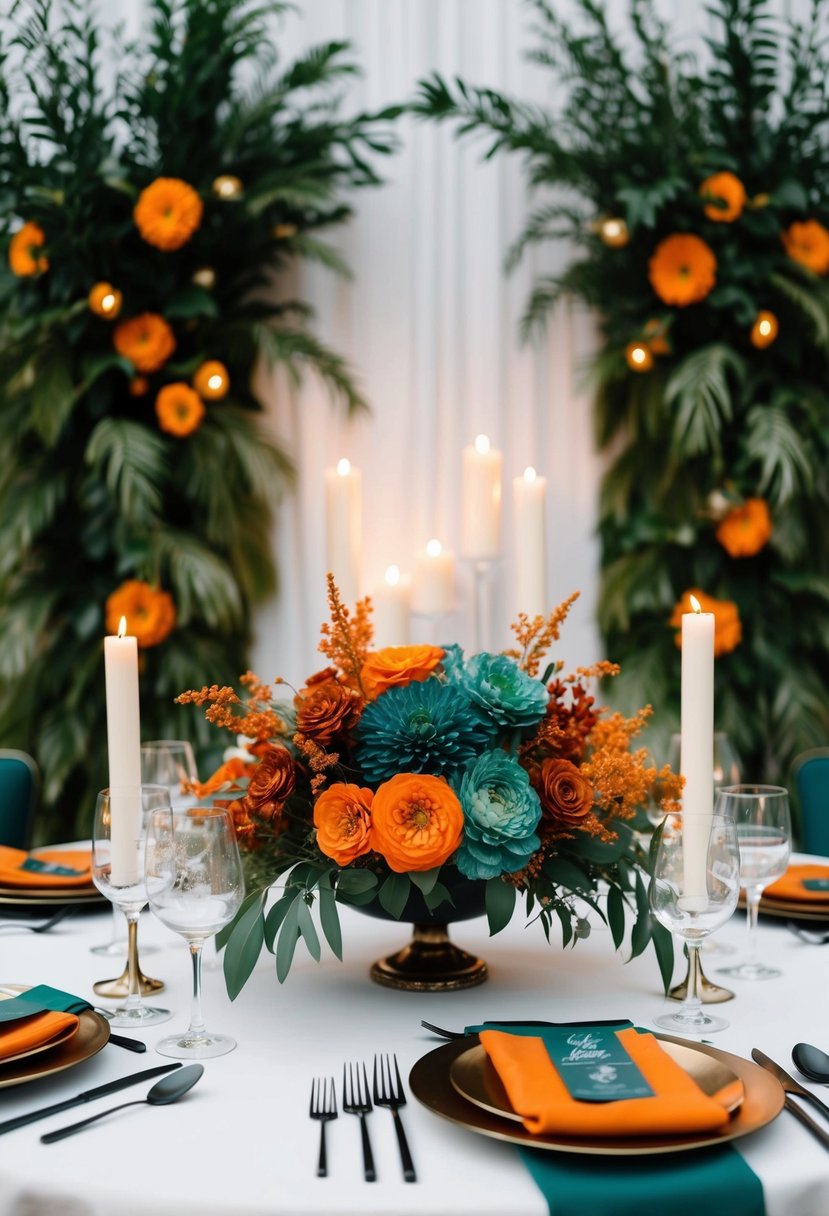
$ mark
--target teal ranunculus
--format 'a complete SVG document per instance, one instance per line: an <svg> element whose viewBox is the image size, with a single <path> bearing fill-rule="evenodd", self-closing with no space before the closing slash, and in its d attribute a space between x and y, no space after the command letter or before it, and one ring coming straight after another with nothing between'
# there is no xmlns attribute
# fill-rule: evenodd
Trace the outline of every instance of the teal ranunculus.
<svg viewBox="0 0 829 1216"><path fill-rule="evenodd" d="M440 775L458 772L487 745L491 732L476 707L470 703L465 687L431 678L424 681L388 688L365 708L358 727L355 756L366 780L373 786L400 772Z"/></svg>
<svg viewBox="0 0 829 1216"><path fill-rule="evenodd" d="M549 698L546 686L519 668L515 661L504 655L494 655L484 652L473 656L467 661L464 673L463 684L471 700L497 728L524 728L537 724L545 714Z"/></svg>
<svg viewBox="0 0 829 1216"><path fill-rule="evenodd" d="M456 857L457 868L469 879L487 879L522 869L541 844L535 831L541 816L541 807L538 796L530 784L528 775L513 756L497 749L485 753L467 765L461 777L452 781L460 799L465 819L463 840Z"/></svg>

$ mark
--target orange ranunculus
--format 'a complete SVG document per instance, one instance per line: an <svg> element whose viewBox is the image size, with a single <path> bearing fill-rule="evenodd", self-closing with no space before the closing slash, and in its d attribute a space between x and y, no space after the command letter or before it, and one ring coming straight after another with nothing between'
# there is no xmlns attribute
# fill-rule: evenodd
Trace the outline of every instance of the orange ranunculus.
<svg viewBox="0 0 829 1216"><path fill-rule="evenodd" d="M682 615L694 611L690 598L691 594L698 600L702 612L713 613L715 620L714 649L715 656L721 656L734 650L742 641L742 628L737 605L731 601L718 600L707 595L698 588L692 588L685 592L675 607L669 624L677 630L675 638L676 645L681 648L682 643L681 634Z"/></svg>
<svg viewBox="0 0 829 1216"><path fill-rule="evenodd" d="M162 643L174 628L176 621L175 605L170 594L142 580L126 580L106 601L106 628L110 634L117 634L121 616L125 617L127 622L127 633L136 637L139 648L147 648Z"/></svg>
<svg viewBox="0 0 829 1216"><path fill-rule="evenodd" d="M710 247L700 238L692 234L677 233L666 238L658 245L649 262L649 280L655 292L665 304L684 307L702 301L710 292L716 284L717 260Z"/></svg>
<svg viewBox="0 0 829 1216"><path fill-rule="evenodd" d="M119 315L122 304L122 293L107 282L103 281L95 283L88 293L87 301L89 309L94 314L104 319L113 320Z"/></svg>
<svg viewBox="0 0 829 1216"><path fill-rule="evenodd" d="M716 538L733 558L754 556L767 544L772 532L772 521L767 503L762 498L753 498L730 510L720 523L716 531Z"/></svg>
<svg viewBox="0 0 829 1216"><path fill-rule="evenodd" d="M179 179L161 177L154 181L141 192L133 212L133 216L141 236L146 242L163 251L174 251L187 243L200 224L202 219L203 205L198 193L187 183Z"/></svg>
<svg viewBox="0 0 829 1216"><path fill-rule="evenodd" d="M789 257L818 275L825 275L829 270L829 231L815 219L793 223L781 235L782 242Z"/></svg>
<svg viewBox="0 0 829 1216"><path fill-rule="evenodd" d="M239 778L247 776L253 771L254 765L246 762L238 757L233 757L221 764L205 782L197 783L194 792L197 798L203 798L220 790L224 787L231 788Z"/></svg>
<svg viewBox="0 0 829 1216"><path fill-rule="evenodd" d="M373 699L390 687L425 681L432 673L444 657L443 648L427 645L388 647L369 653L361 670L361 683L367 697Z"/></svg>
<svg viewBox="0 0 829 1216"><path fill-rule="evenodd" d="M226 396L230 387L229 375L224 364L216 360L209 360L201 365L193 378L193 387L203 399L210 400L218 400Z"/></svg>
<svg viewBox="0 0 829 1216"><path fill-rule="evenodd" d="M205 407L199 395L184 382L176 382L165 386L160 390L156 398L155 409L160 429L177 437L185 437L197 429L205 415Z"/></svg>
<svg viewBox="0 0 829 1216"><path fill-rule="evenodd" d="M740 216L746 204L747 196L744 185L732 172L724 171L711 176L702 183L699 192L703 199L709 200L703 209L705 214L711 221L732 222Z"/></svg>
<svg viewBox="0 0 829 1216"><path fill-rule="evenodd" d="M534 775L533 783L539 795L543 813L540 829L578 828L590 816L594 801L594 791L590 782L572 761L565 759L545 759Z"/></svg>
<svg viewBox="0 0 829 1216"><path fill-rule="evenodd" d="M314 806L314 823L317 830L317 844L321 851L341 866L347 866L358 857L370 851L371 841L373 795L372 790L348 783L335 783L327 788L319 797Z"/></svg>
<svg viewBox="0 0 829 1216"><path fill-rule="evenodd" d="M172 329L163 317L152 313L145 313L121 322L116 328L113 335L113 343L117 352L131 361L138 372L149 373L157 371L175 351L176 344Z"/></svg>
<svg viewBox="0 0 829 1216"><path fill-rule="evenodd" d="M371 847L382 855L391 869L399 873L430 870L444 863L455 852L461 841L464 820L461 805L455 793L443 778L425 774L399 773L381 785L375 793L372 808Z"/></svg>
<svg viewBox="0 0 829 1216"><path fill-rule="evenodd" d="M38 275L46 271L49 266L49 261L40 251L46 240L44 230L37 224L31 221L24 224L11 238L8 251L8 261L13 274L19 277L28 277Z"/></svg>

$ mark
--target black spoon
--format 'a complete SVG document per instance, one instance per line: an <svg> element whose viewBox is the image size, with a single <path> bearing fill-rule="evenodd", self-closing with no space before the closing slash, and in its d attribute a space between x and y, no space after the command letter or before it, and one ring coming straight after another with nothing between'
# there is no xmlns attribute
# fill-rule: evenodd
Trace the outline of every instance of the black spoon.
<svg viewBox="0 0 829 1216"><path fill-rule="evenodd" d="M820 1083L829 1084L829 1054L813 1045L801 1042L795 1045L792 1051L792 1058L799 1071L810 1080Z"/></svg>
<svg viewBox="0 0 829 1216"><path fill-rule="evenodd" d="M166 1076L154 1084L144 1099L128 1102L99 1113L91 1117L46 1134L40 1137L42 1143L52 1143L67 1137L110 1114L130 1106L143 1104L162 1105L174 1103L196 1084L203 1074L203 1066L199 1064L192 1064Z"/></svg>
<svg viewBox="0 0 829 1216"><path fill-rule="evenodd" d="M60 908L45 921L35 924L11 920L0 923L0 929L7 929L26 930L36 933L42 933L47 932L57 924L74 913L75 909L65 905Z"/></svg>

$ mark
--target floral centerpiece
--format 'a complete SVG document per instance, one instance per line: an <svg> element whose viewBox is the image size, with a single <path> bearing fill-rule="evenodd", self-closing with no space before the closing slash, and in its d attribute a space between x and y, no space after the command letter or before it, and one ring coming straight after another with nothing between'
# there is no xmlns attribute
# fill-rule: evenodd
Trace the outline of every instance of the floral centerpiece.
<svg viewBox="0 0 829 1216"><path fill-rule="evenodd" d="M374 905L398 919L418 892L426 912L450 919L456 882L478 883L492 934L509 922L519 894L548 937L554 919L560 921L565 945L589 933L588 910L608 921L617 948L624 939L626 911L634 912L631 952L638 955L652 939L664 976L671 975L671 939L649 918L642 831L649 828L646 806L675 809L680 778L650 765L646 751L630 747L651 712L647 707L630 719L600 709L586 686L591 678L615 674L617 668L605 661L565 676L560 660L543 664L576 595L545 617L519 617L511 650L465 656L458 645L373 648L369 599L348 611L329 575L330 623L323 626L320 649L330 662L289 699L275 700L272 689L250 673L243 677L244 701L232 688L215 686L181 694L178 701L205 705L208 720L250 740L247 751L233 756L195 793L228 806L249 865L252 888L234 924L225 931L225 976L233 998L249 977L263 943L275 953L278 978L286 978L300 936L313 956L320 958L320 940L312 912L317 909L323 934L338 958L343 951L337 904ZM279 877L282 893L266 912L268 892ZM598 899L599 883L607 884L607 902Z"/></svg>

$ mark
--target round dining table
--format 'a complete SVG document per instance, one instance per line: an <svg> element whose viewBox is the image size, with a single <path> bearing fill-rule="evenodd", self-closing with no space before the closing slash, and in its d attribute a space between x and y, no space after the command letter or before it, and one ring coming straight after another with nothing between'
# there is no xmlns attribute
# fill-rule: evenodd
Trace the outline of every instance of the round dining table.
<svg viewBox="0 0 829 1216"><path fill-rule="evenodd" d="M653 950L629 962L626 948L614 951L609 929L595 925L589 938L566 950L517 915L504 932L490 938L484 918L452 926L452 940L487 959L490 979L480 987L439 994L396 991L370 981L370 963L406 943L410 926L369 918L347 907L341 913L345 959L340 963L324 945L321 963L310 959L301 941L288 979L278 983L272 956L265 952L236 1001L229 1001L220 969L204 970L204 1008L208 1027L233 1034L239 1045L224 1057L207 1060L201 1082L174 1106L132 1106L63 1141L44 1145L40 1134L147 1093L148 1082L0 1136L0 1216L349 1216L423 1214L434 1216L541 1216L549 1210L513 1145L474 1132L438 1116L410 1095L407 1078L414 1063L441 1042L421 1027L421 1018L456 1031L485 1020L536 1019L567 1022L617 1018L651 1029L655 1017L676 1005L664 997ZM783 973L776 980L727 981L736 998L717 1007L730 1026L710 1039L717 1048L747 1058L755 1046L791 1072L793 1045L802 1040L829 1050L829 946L805 944L779 919L763 918L759 930L761 955ZM153 1002L172 1009L173 1019L135 1035L149 1046L143 1056L109 1043L97 1054L60 1074L0 1089L0 1121L67 1098L129 1073L165 1063L153 1046L165 1034L188 1023L191 968L185 944L144 911L138 941L156 949L141 956L144 970L166 984ZM48 984L95 1002L91 985L121 968L89 951L111 931L110 906L79 911L39 936L19 928L0 931L0 986ZM829 1151L785 1109L773 1121L734 1145L763 1183L767 1216L825 1216L829 1211ZM409 1098L402 1115L417 1174L415 1183L404 1181L391 1113L376 1107L367 1118L377 1170L377 1181L365 1182L358 1119L341 1111L341 1080L345 1062L372 1064L375 1053L396 1054ZM328 1177L316 1177L320 1125L308 1118L312 1079L335 1077L341 1114L327 1126ZM716 935L702 959L709 978L741 955L746 919L739 912ZM685 961L677 949L674 980L680 979Z"/></svg>

